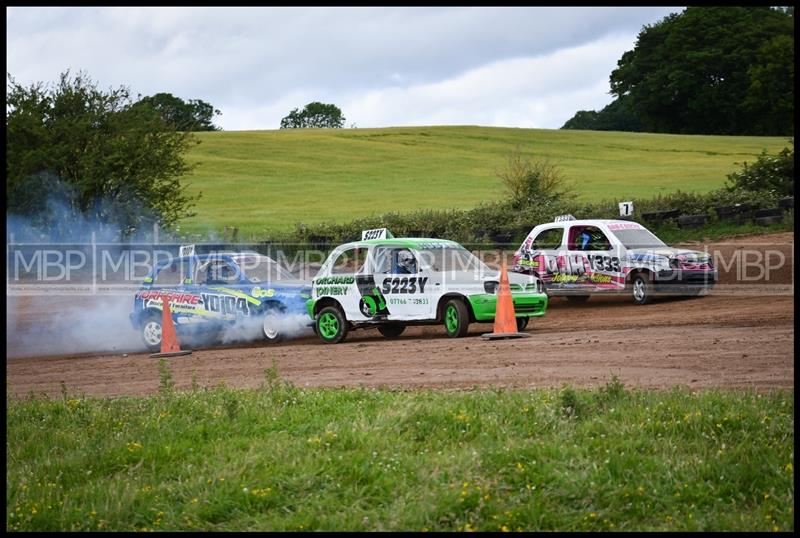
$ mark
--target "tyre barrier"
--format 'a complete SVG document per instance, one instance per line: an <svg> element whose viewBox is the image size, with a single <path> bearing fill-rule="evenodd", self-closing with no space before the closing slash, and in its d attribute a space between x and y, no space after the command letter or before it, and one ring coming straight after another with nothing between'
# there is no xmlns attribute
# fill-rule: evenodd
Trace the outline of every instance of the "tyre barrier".
<svg viewBox="0 0 800 538"><path fill-rule="evenodd" d="M715 208L715 211L719 220L733 220L738 224L742 224L750 218L752 211L751 203L743 203L727 206L720 206Z"/></svg>
<svg viewBox="0 0 800 538"><path fill-rule="evenodd" d="M677 223L680 228L685 229L692 229L701 227L706 224L709 216L706 214L697 214L695 215L682 215L678 217Z"/></svg>
<svg viewBox="0 0 800 538"><path fill-rule="evenodd" d="M655 212L643 213L642 218L647 221L653 223L659 223L665 220L673 219L678 218L680 214L680 210L670 210Z"/></svg>
<svg viewBox="0 0 800 538"><path fill-rule="evenodd" d="M784 211L778 207L776 208L768 208L756 210L754 216L757 220L759 218L772 217L782 217Z"/></svg>
<svg viewBox="0 0 800 538"><path fill-rule="evenodd" d="M779 208L780 208L786 211L791 210L794 208L794 201L793 197L786 197L779 200L778 203Z"/></svg>
<svg viewBox="0 0 800 538"><path fill-rule="evenodd" d="M754 219L755 224L762 226L766 226L779 223L782 221L782 216L777 216L774 215L770 216L758 217Z"/></svg>

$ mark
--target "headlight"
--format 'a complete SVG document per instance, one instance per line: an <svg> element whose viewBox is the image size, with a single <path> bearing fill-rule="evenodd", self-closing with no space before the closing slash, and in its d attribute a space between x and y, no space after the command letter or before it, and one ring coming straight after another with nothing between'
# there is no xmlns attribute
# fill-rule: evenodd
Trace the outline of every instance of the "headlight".
<svg viewBox="0 0 800 538"><path fill-rule="evenodd" d="M670 258L666 256L658 255L655 261L656 268L660 270L669 270L671 267Z"/></svg>

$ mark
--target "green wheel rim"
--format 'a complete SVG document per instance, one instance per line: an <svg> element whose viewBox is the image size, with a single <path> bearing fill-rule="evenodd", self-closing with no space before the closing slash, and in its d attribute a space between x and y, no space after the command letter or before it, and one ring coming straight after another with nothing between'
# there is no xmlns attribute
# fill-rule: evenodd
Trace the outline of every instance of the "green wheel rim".
<svg viewBox="0 0 800 538"><path fill-rule="evenodd" d="M320 317L319 324L319 329L320 333L324 338L329 339L333 338L339 333L339 323L337 317L329 312L324 314Z"/></svg>
<svg viewBox="0 0 800 538"><path fill-rule="evenodd" d="M458 314L457 310L453 305L449 305L446 310L445 315L445 325L448 331L452 333L456 331L458 327Z"/></svg>

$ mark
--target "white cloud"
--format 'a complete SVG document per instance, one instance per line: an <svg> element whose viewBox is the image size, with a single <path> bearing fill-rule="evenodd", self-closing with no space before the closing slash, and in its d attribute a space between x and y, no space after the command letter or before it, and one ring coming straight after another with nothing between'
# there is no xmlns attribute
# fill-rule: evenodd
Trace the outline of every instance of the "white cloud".
<svg viewBox="0 0 800 538"><path fill-rule="evenodd" d="M641 26L654 23L678 8L548 7L452 8L31 8L7 7L7 70L21 84L55 81L62 71L84 69L102 88L128 86L134 95L169 92L185 99L203 99L222 111L216 122L226 129L276 129L287 112L311 101L333 102L342 108L348 124L355 122L359 127L443 123L558 127L579 109L596 109L608 103L608 76L623 52L632 49Z"/></svg>

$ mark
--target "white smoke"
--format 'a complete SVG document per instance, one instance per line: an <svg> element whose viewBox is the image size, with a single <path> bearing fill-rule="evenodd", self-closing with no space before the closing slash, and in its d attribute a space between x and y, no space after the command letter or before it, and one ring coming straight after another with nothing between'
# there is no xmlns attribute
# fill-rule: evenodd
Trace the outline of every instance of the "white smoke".
<svg viewBox="0 0 800 538"><path fill-rule="evenodd" d="M7 273L7 357L24 357L86 353L118 353L147 351L138 329L132 326L129 316L134 311L134 294L153 262L152 256L143 266L134 257L134 251L147 254L149 249L167 249L177 256L177 244L165 245L166 234L159 233L150 220L148 225L140 221L138 230L127 229L129 235L124 239L120 227L76 211L69 203L72 190L53 178L43 178L53 188L43 206L46 210L30 217L7 213ZM220 331L215 341L205 342L199 346L263 340L260 318L246 318ZM313 334L306 325L310 320L306 314L276 316L274 325L285 339ZM116 205L97 203L106 216L112 215ZM117 269L107 280L97 274L115 265ZM97 282L109 289L121 285L124 289L96 293ZM70 273L69 262L83 260L80 268ZM193 345L191 336L178 334L182 344ZM99 254L104 247L110 247L108 260ZM48 278L48 270L58 275L65 274L64 278ZM219 239L209 232L206 239L212 242ZM102 271L97 268L98 259L102 259ZM72 258L65 252L73 252Z"/></svg>
<svg viewBox="0 0 800 538"><path fill-rule="evenodd" d="M137 332L130 324L127 316L132 310L133 298L117 296L7 296L7 357L23 357L98 352L137 352L146 350Z"/></svg>
<svg viewBox="0 0 800 538"><path fill-rule="evenodd" d="M307 314L297 314L278 314L266 316L269 326L276 330L282 341L314 335L309 323L313 321ZM262 328L262 318L258 317L245 318L235 324L224 329L219 339L220 343L225 344L256 341L264 339Z"/></svg>

